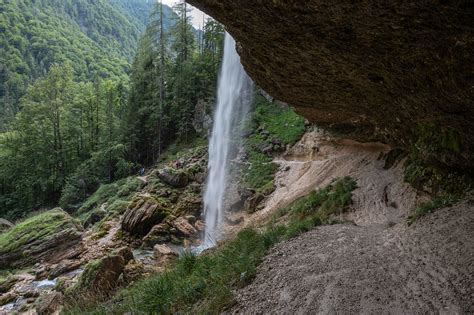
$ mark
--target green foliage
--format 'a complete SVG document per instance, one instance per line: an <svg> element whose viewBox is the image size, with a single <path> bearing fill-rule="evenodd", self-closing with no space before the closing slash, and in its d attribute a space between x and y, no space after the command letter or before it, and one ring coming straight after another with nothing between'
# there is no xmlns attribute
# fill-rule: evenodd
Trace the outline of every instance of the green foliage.
<svg viewBox="0 0 474 315"><path fill-rule="evenodd" d="M70 216L65 212L60 209L54 209L33 216L23 221L16 224L15 226L4 233L0 234L0 254L3 253L12 251L31 242L37 242L69 227L77 227L78 223Z"/></svg>
<svg viewBox="0 0 474 315"><path fill-rule="evenodd" d="M46 73L52 64L70 61L79 80L91 80L98 77L125 77L130 68L130 62L135 52L138 37L143 28L143 22L149 13L144 11L152 5L144 1L139 12L132 13L118 0L114 3L104 0L93 1L85 0L66 1L54 0L31 1L17 0L13 1L2 1L0 5L0 27L2 35L0 39L0 63L5 66L0 68L4 90L0 94L0 114L5 111L12 116L19 110L17 102L24 93L29 84ZM169 13L172 13L171 9L167 8ZM171 18L170 14L166 17Z"/></svg>
<svg viewBox="0 0 474 315"><path fill-rule="evenodd" d="M327 214L331 211L335 213L349 204L350 200L350 193L355 187L355 182L349 178L343 178L318 192L322 197L318 199L313 195L300 199L296 204L289 207L287 213L291 214L291 219L288 225L278 224L270 224L261 230L247 229L240 232L235 239L212 251L197 257L189 253L182 256L173 268L163 273L154 274L121 291L112 302L91 308L86 308L82 305L76 305L65 313L71 314L92 313L97 314L116 313L159 314L184 313L217 314L233 303L233 289L247 285L255 276L256 270L267 250L279 241L295 236L324 222L316 217L323 205L327 205L323 212Z"/></svg>
<svg viewBox="0 0 474 315"><path fill-rule="evenodd" d="M272 158L266 155L255 150L251 150L248 154L248 166L245 167L244 174L244 182L246 187L254 189L258 192L268 185L273 183L274 175L278 168L276 164L272 162Z"/></svg>
<svg viewBox="0 0 474 315"><path fill-rule="evenodd" d="M102 266L103 260L99 259L98 259L91 261L84 267L84 271L81 275L78 284L77 284L80 289L89 289L92 283L92 280L95 278L98 271L101 266Z"/></svg>
<svg viewBox="0 0 474 315"><path fill-rule="evenodd" d="M431 201L423 203L415 209L414 213L409 216L407 220L408 225L410 225L420 218L430 213L434 212L434 210L441 208L449 207L458 201L459 201L459 197L452 195L443 195L433 198Z"/></svg>
<svg viewBox="0 0 474 315"><path fill-rule="evenodd" d="M101 182L110 181L130 174L134 165L125 160L126 152L125 146L119 142L121 137L118 126L121 119L123 108L122 102L125 88L121 83L108 80L98 80L94 82L75 84L73 80L73 70L71 65L67 63L63 65L53 65L45 77L37 80L28 90L26 94L21 100L22 111L16 115L8 133L4 133L0 138L0 150L2 157L0 164L0 192L1 216L16 217L38 207L56 205L62 192L61 204L68 211L74 210L81 201L96 189Z"/></svg>
<svg viewBox="0 0 474 315"><path fill-rule="evenodd" d="M78 211L79 214L84 214L105 203L107 203L107 212L115 212L120 213L124 211L124 206L129 203L129 201L134 194L142 188L144 182L134 177L130 177L108 184L102 184L81 206Z"/></svg>
<svg viewBox="0 0 474 315"><path fill-rule="evenodd" d="M271 145L274 140L278 141L285 145L292 145L301 138L305 131L304 119L296 114L292 109L269 101L261 95L256 95L254 104L255 106L252 116L245 124L244 129L251 135L243 142L248 155L248 164L243 167L243 182L245 186L258 192L262 191L266 188L273 185L274 175L278 168L276 164L272 162L272 157L267 154L262 153L262 148ZM263 129L267 134L258 131Z"/></svg>
<svg viewBox="0 0 474 315"><path fill-rule="evenodd" d="M306 196L299 199L289 206L290 207L280 209L276 212L273 219L276 220L281 217L285 216L296 217L300 220L292 220L297 225L293 228L297 230L307 227L307 226L321 223L331 223L331 216L334 215L341 214L350 203L352 196L352 192L357 186L356 182L351 177L344 177L317 191L313 191Z"/></svg>
<svg viewBox="0 0 474 315"><path fill-rule="evenodd" d="M130 175L143 165L151 165L160 160L162 151L171 143L190 143L195 139L192 123L196 104L202 99L210 105L214 96L216 78L222 50L223 26L209 18L202 37L198 41L184 2L176 7L179 16L168 7L155 4L133 65L130 90L127 76L139 31L143 29L147 19L142 16L153 4L147 1L133 0L64 1L52 0L32 1L18 0L0 3L1 54L0 73L0 124L9 121L0 128L0 155L0 216L12 219L22 217L35 210L60 204L66 211L73 212L80 208L83 202L102 185ZM118 196L111 196L110 204L118 212L123 211L128 192L123 190Z"/></svg>
<svg viewBox="0 0 474 315"><path fill-rule="evenodd" d="M142 164L149 165L160 159L163 151L167 146L177 142L189 143L195 136L194 128L192 124L196 105L200 102L207 104L212 104L216 88L218 66L221 59L221 46L223 35L223 27L217 27L218 23L208 18L206 23L203 40L196 45L195 33L190 23L190 18L184 3L180 3L175 9L178 14L175 24L169 31L161 27L160 8L159 3L150 17L150 22L144 34L140 40L137 54L133 64L131 78L131 89L126 118L124 122L125 136L125 142L129 144L130 160Z"/></svg>
<svg viewBox="0 0 474 315"><path fill-rule="evenodd" d="M268 131L272 137L281 141L285 144L289 144L291 145L295 143L301 138L305 131L305 127L304 118L296 114L292 108L271 102L260 95L255 96L255 108L252 119L254 124Z"/></svg>
<svg viewBox="0 0 474 315"><path fill-rule="evenodd" d="M427 124L420 123L417 127L417 132L418 138L411 148L409 158L405 166L405 180L418 189L425 190L435 194L445 193L450 194L461 194L473 187L473 177L458 169L446 167L451 161L455 160L463 145L463 136L459 131L452 128L443 128L431 123Z"/></svg>
<svg viewBox="0 0 474 315"><path fill-rule="evenodd" d="M464 174L452 169L438 167L436 164L431 164L415 156L411 156L405 165L404 177L405 181L409 183L419 190L426 190L435 194L449 194L460 195L474 187L473 179L468 174Z"/></svg>

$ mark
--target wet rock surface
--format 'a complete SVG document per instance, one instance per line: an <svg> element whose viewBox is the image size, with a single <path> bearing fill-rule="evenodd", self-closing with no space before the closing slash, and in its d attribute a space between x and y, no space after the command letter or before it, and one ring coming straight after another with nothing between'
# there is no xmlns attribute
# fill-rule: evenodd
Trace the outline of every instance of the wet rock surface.
<svg viewBox="0 0 474 315"><path fill-rule="evenodd" d="M36 303L37 305L35 309L36 309L36 313L39 315L45 315L52 314L59 310L61 308L63 301L63 297L62 293L54 291L40 298Z"/></svg>
<svg viewBox="0 0 474 315"><path fill-rule="evenodd" d="M165 244L158 244L154 246L153 250L155 259L157 260L158 264L164 266L168 265L174 261L178 258L178 252L169 246Z"/></svg>

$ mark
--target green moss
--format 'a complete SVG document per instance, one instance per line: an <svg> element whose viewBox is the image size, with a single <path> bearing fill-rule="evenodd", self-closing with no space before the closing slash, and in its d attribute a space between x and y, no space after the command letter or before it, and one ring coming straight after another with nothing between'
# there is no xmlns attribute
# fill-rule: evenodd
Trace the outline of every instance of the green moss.
<svg viewBox="0 0 474 315"><path fill-rule="evenodd" d="M417 139L411 147L410 154L405 167L405 180L418 189L427 191L434 194L462 194L473 187L473 179L462 170L447 166L457 159L462 150L464 140L462 134L457 130L450 127L440 127L432 123L420 123L417 127Z"/></svg>
<svg viewBox="0 0 474 315"><path fill-rule="evenodd" d="M417 132L418 138L415 145L417 150L424 151L425 153L438 154L460 153L463 142L463 139L459 131L450 127L445 128L437 126L433 123L419 123L417 127Z"/></svg>
<svg viewBox="0 0 474 315"><path fill-rule="evenodd" d="M350 203L352 196L352 192L357 186L355 181L349 177L344 177L323 188L308 194L308 195L297 200L288 207L281 209L275 213L274 220L286 215L290 215L292 218L296 217L301 220L292 220L295 222L304 222L304 220L315 223L319 222L326 223L330 223L330 217L333 215L341 214Z"/></svg>
<svg viewBox="0 0 474 315"><path fill-rule="evenodd" d="M67 288L64 293L67 300L69 300L74 304L75 302L79 303L83 303L86 295L94 295L95 293L90 291L92 286L92 282L100 269L103 263L103 259L98 259L90 261L85 267L82 274L81 274L77 283Z"/></svg>
<svg viewBox="0 0 474 315"><path fill-rule="evenodd" d="M69 227L78 227L79 224L68 214L57 207L56 209L50 210L31 217L15 225L15 226L4 233L0 234L0 253L5 252L13 251L29 243L45 238Z"/></svg>
<svg viewBox="0 0 474 315"><path fill-rule="evenodd" d="M124 213L130 204L130 201L123 200L119 199L116 200L106 208L107 212L111 213L122 214Z"/></svg>
<svg viewBox="0 0 474 315"><path fill-rule="evenodd" d="M404 177L405 181L409 183L414 187L420 190L427 191L434 194L446 194L461 195L473 188L473 179L466 174L458 172L458 171L433 165L412 156L407 161L405 165Z"/></svg>
<svg viewBox="0 0 474 315"><path fill-rule="evenodd" d="M270 102L260 95L255 96L255 110L253 114L253 120L255 125L260 126L269 132L271 136L282 141L285 144L293 144L301 138L305 131L305 127L304 118L296 114L292 108Z"/></svg>
<svg viewBox="0 0 474 315"><path fill-rule="evenodd" d="M305 131L304 119L298 115L289 107L279 105L268 101L261 95L255 96L255 108L250 120L245 123L244 128L250 135L244 142L244 146L247 152L248 162L243 168L243 172L242 181L245 187L261 192L273 184L274 176L279 167L272 161L272 157L266 154L262 153L262 147L271 146L274 141L279 142L284 146L293 144L301 138ZM264 130L266 134L256 131L258 130Z"/></svg>
<svg viewBox="0 0 474 315"><path fill-rule="evenodd" d="M115 214L122 214L126 209L129 203L129 199L131 199L136 192L140 191L144 184L143 182L135 177L130 177L108 184L104 184L100 186L98 190L87 199L78 211L79 217L84 220L89 212L93 211L102 204L107 203L108 205L105 211Z"/></svg>
<svg viewBox="0 0 474 315"><path fill-rule="evenodd" d="M103 259L99 259L91 261L84 267L84 271L81 275L78 283L78 287L81 289L90 289L92 282L95 278L99 270L103 263Z"/></svg>
<svg viewBox="0 0 474 315"><path fill-rule="evenodd" d="M272 162L272 159L264 154L259 152L255 150L251 150L248 155L248 164L244 167L243 171L244 175L243 179L246 187L256 190L262 190L266 186L273 185L274 175L278 168L276 164Z"/></svg>

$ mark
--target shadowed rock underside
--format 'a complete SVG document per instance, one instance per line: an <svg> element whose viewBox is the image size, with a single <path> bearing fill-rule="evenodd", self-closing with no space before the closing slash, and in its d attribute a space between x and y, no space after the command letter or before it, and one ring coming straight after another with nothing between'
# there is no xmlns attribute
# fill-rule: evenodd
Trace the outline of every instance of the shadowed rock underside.
<svg viewBox="0 0 474 315"><path fill-rule="evenodd" d="M398 1L383 2L372 0L359 2L347 1L331 2L316 0L305 1L189 0L189 2L219 20L236 39L244 67L253 79L273 96L294 106L298 112L311 121L361 140L378 140L406 148L422 140L429 143L423 155L430 161L455 168L474 169L474 135L472 124L474 117L474 87L473 63L474 39L473 31L474 7L471 1Z"/></svg>

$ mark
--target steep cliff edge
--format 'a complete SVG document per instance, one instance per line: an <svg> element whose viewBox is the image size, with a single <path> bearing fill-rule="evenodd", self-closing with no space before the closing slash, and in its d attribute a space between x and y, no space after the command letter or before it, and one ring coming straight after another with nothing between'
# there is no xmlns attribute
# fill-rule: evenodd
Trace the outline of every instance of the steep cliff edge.
<svg viewBox="0 0 474 315"><path fill-rule="evenodd" d="M474 78L472 70L474 43L473 25L474 9L471 1L395 1L381 3L377 1L327 3L319 0L301 1L189 0L189 2L222 22L239 43L239 52L246 70L255 81L273 96L294 106L300 114L321 126L329 127L352 136L359 140L378 140L406 148L415 145L422 152L421 156L432 164L446 165L455 169L474 170L474 135L472 124L474 117L473 90Z"/></svg>

